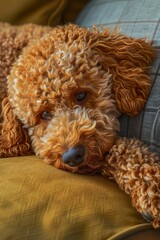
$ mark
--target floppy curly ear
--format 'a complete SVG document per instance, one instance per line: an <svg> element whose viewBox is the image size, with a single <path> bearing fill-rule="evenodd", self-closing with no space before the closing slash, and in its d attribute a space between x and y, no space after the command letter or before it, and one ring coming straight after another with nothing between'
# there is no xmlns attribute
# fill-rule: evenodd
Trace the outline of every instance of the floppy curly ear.
<svg viewBox="0 0 160 240"><path fill-rule="evenodd" d="M13 112L11 108L11 105L7 97L2 102L2 115L3 121L0 125L0 157L8 157L24 155L30 155L31 153L30 141L27 132L23 127L19 120L16 117Z"/></svg>
<svg viewBox="0 0 160 240"><path fill-rule="evenodd" d="M99 56L99 60L105 69L111 73L113 82L113 88L112 88L118 108L120 112L125 113L131 116L134 116L140 113L146 101L150 91L151 83L148 71L151 63L155 56L155 50L151 47L151 43L147 43L144 39L135 39L116 32L109 34L108 30L103 30L101 34L95 27L95 33L99 35L98 39L93 45L93 49L97 52Z"/></svg>

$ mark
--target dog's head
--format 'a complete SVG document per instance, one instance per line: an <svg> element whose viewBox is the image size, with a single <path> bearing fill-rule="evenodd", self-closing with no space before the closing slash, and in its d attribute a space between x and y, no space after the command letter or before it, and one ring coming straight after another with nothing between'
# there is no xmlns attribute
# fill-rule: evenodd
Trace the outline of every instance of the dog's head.
<svg viewBox="0 0 160 240"><path fill-rule="evenodd" d="M8 80L8 86L9 98L14 114L22 123L27 130L32 142L33 148L36 154L43 158L49 163L59 168L82 173L93 172L103 164L104 155L110 150L116 140L119 127L118 115L122 112L131 115L137 115L141 110L149 93L150 83L147 71L150 63L154 56L154 52L150 45L143 40L130 38L116 33L110 34L105 30L99 32L96 27L93 32L74 25L67 25L69 26L55 28L53 31L38 41L33 42L27 47L14 65Z"/></svg>

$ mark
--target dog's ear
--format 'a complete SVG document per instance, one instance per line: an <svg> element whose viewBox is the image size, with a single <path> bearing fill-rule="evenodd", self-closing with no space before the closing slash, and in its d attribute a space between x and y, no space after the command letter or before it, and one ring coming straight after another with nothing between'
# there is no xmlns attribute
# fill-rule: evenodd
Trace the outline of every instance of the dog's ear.
<svg viewBox="0 0 160 240"><path fill-rule="evenodd" d="M16 117L13 112L11 108L11 105L7 97L2 102L2 122L0 125L0 157L8 157L24 155L30 155L31 153L30 141L27 133L26 129L24 129L21 123Z"/></svg>
<svg viewBox="0 0 160 240"><path fill-rule="evenodd" d="M91 44L93 48L98 54L98 61L100 61L104 68L112 74L113 86L112 90L116 100L117 106L121 113L125 113L131 116L134 116L140 113L146 101L150 91L151 83L148 71L149 67L155 56L155 50L152 48L151 43L147 43L144 39L135 39L116 32L110 34L107 30L103 30L100 34L96 27L95 30L96 36L98 33L98 40Z"/></svg>

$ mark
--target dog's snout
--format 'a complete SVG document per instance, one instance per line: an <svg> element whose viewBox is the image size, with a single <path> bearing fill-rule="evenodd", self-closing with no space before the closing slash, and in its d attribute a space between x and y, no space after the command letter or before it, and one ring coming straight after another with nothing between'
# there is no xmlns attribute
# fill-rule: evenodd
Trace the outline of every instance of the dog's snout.
<svg viewBox="0 0 160 240"><path fill-rule="evenodd" d="M84 160L86 150L85 146L81 144L82 145L79 145L75 147L71 148L67 151L63 153L62 157L62 161L66 164L75 167L73 166L77 166L81 164Z"/></svg>

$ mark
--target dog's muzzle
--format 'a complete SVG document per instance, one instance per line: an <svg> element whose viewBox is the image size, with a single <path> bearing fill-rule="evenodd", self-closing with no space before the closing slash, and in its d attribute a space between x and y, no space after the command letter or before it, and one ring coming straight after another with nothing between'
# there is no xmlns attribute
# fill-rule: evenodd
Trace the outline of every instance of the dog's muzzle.
<svg viewBox="0 0 160 240"><path fill-rule="evenodd" d="M77 166L84 162L86 150L85 146L81 144L82 145L79 145L75 147L71 148L67 151L63 153L62 157L62 161L66 164L73 167Z"/></svg>

